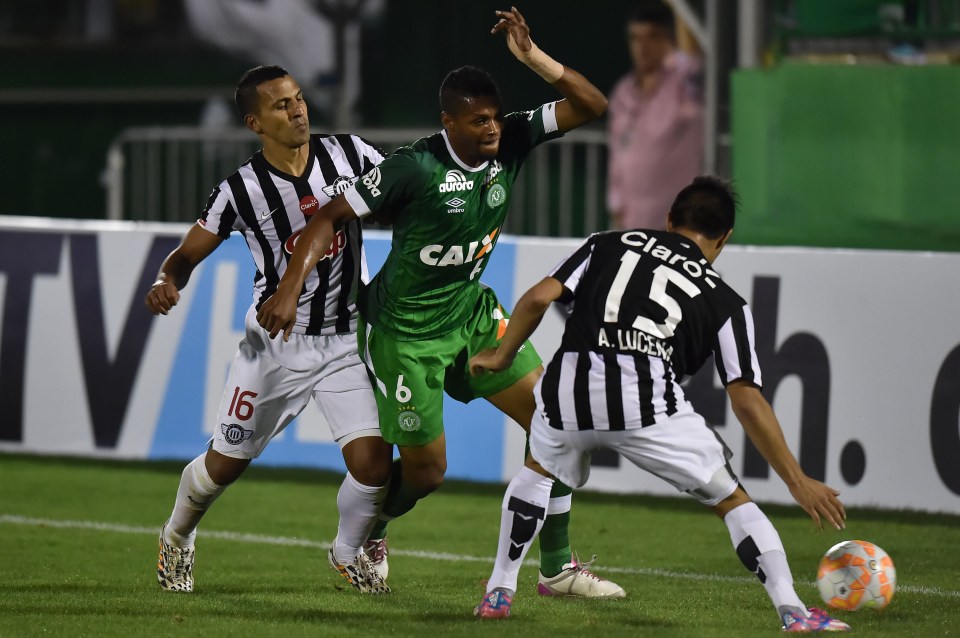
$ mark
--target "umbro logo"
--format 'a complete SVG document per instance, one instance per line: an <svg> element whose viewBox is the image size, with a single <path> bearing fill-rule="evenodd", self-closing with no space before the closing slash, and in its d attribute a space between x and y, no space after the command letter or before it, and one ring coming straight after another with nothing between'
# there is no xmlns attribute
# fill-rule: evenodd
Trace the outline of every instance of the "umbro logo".
<svg viewBox="0 0 960 638"><path fill-rule="evenodd" d="M463 205L467 202L459 198L454 198L444 203L450 208L447 211L448 214L456 214L465 212Z"/></svg>

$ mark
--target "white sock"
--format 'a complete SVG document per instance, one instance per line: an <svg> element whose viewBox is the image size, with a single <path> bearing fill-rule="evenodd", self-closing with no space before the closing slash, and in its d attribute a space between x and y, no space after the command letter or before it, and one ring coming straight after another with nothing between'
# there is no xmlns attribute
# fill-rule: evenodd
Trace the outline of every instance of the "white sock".
<svg viewBox="0 0 960 638"><path fill-rule="evenodd" d="M793 580L780 537L771 522L755 503L749 502L733 509L725 516L724 521L728 528L734 546L741 561L748 569L757 575L767 592L779 616L783 607L797 608L806 614L807 608L799 598L793 586Z"/></svg>
<svg viewBox="0 0 960 638"><path fill-rule="evenodd" d="M354 562L362 546L376 522L382 501L386 494L387 485L377 487L360 484L348 471L341 485L337 498L339 517L338 532L333 544L335 558L341 562Z"/></svg>
<svg viewBox="0 0 960 638"><path fill-rule="evenodd" d="M515 592L520 567L533 541L542 528L550 500L550 491L553 484L553 479L548 478L524 466L507 487L502 504L501 524L497 555L495 565L487 586L487 593L497 588L506 590L511 597Z"/></svg>
<svg viewBox="0 0 960 638"><path fill-rule="evenodd" d="M226 488L214 482L207 471L205 465L206 451L188 464L183 471L173 511L165 529L165 541L176 547L193 547L197 526L208 508Z"/></svg>

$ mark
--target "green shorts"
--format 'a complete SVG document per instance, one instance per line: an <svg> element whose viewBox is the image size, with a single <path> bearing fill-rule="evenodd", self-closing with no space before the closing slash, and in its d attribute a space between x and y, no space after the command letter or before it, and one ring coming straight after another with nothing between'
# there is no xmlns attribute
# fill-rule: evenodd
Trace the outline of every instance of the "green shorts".
<svg viewBox="0 0 960 638"><path fill-rule="evenodd" d="M388 443L409 447L425 446L443 433L443 391L464 404L478 397L488 397L509 387L541 365L541 359L529 341L524 343L510 368L475 378L469 375L468 359L480 351L495 346L505 331L509 315L500 306L492 289L485 287L471 316L462 327L436 338L412 341L398 340L363 321L359 322L358 339L361 355L367 366L377 403L381 433Z"/></svg>

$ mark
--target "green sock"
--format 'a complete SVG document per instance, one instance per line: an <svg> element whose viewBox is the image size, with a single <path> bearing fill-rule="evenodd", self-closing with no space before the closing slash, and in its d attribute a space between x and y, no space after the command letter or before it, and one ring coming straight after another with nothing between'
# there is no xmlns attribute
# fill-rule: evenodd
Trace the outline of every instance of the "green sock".
<svg viewBox="0 0 960 638"><path fill-rule="evenodd" d="M378 520L375 524L373 528L368 536L368 540L378 540L382 539L386 536L387 530L388 521Z"/></svg>
<svg viewBox="0 0 960 638"><path fill-rule="evenodd" d="M569 532L570 510L562 513L547 515L542 530L539 535L540 561L540 572L548 578L561 573L564 564L572 562L572 554L569 539ZM550 496L554 498L566 496L572 493L572 489L559 481L555 481Z"/></svg>
<svg viewBox="0 0 960 638"><path fill-rule="evenodd" d="M429 492L425 493L410 486L402 480L402 469L400 459L395 459L391 471L390 485L381 508L381 518L376 523L368 536L368 540L375 540L384 538L389 520L399 517L412 509L420 499L426 496Z"/></svg>

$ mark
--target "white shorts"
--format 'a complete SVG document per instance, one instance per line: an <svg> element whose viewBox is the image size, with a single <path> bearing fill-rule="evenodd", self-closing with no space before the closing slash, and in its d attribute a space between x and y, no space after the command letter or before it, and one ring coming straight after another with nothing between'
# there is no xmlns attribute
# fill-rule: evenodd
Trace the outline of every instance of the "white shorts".
<svg viewBox="0 0 960 638"><path fill-rule="evenodd" d="M291 334L288 343L280 337L273 339L256 323L255 312L252 307L245 318L246 334L232 363L218 413L212 446L215 451L234 458L251 459L258 457L269 442L303 411L311 397L316 402L341 448L351 441L364 436L381 436L375 400L364 364L358 355L356 334L321 336Z"/></svg>
<svg viewBox="0 0 960 638"><path fill-rule="evenodd" d="M730 452L713 430L706 423L701 416L693 412L680 413L647 427L614 431L604 430L560 430L549 426L541 410L536 410L531 423L530 447L533 458L558 479L573 487L582 487L589 477L591 450L606 448L615 451L638 467L661 478L681 491L689 493L706 506L715 505L734 492L739 483L728 463Z"/></svg>

